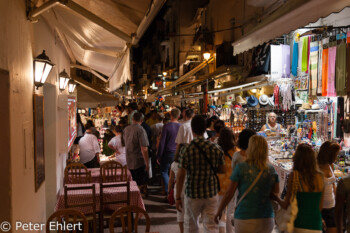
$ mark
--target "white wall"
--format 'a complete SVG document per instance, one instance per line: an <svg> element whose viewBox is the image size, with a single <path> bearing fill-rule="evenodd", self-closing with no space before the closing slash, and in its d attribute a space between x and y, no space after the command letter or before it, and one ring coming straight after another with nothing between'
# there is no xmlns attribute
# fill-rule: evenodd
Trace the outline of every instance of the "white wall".
<svg viewBox="0 0 350 233"><path fill-rule="evenodd" d="M11 154L1 156L10 156L11 160L11 170L9 176L11 179L11 183L10 187L0 187L3 189L10 190L11 196L11 216L9 216L12 222L19 221L46 222L46 193L45 189L46 181L35 193L34 176L34 161L32 148L25 148L24 143L24 134L23 129L26 127L33 131L33 58L45 49L52 62L56 64L47 81L56 86L57 75L64 67L69 74L69 62L68 57L65 52L53 30L48 27L44 21L34 24L26 20L25 0L0 0L0 46L0 68L10 71L10 122L2 122L2 124L10 124L10 135ZM59 156L57 148L49 155L56 164L56 169L61 172L57 173L56 170L47 171L47 177L53 177L56 182L53 194L56 194L61 185L62 175L62 171L65 165L65 156ZM25 163L30 164L25 170ZM26 139L34 141L30 136ZM43 93L41 87L39 93ZM52 197L51 204L55 200ZM60 143L59 139L55 139Z"/></svg>

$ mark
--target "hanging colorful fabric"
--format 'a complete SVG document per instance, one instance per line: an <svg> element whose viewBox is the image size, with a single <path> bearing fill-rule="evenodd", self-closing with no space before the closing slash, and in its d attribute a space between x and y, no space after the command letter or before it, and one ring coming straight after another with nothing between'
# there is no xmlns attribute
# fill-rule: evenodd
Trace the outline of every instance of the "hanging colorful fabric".
<svg viewBox="0 0 350 233"><path fill-rule="evenodd" d="M327 96L334 97L336 96L335 87L335 70L336 52L336 46L333 46L329 48L328 55L328 73L327 92Z"/></svg>
<svg viewBox="0 0 350 233"><path fill-rule="evenodd" d="M310 57L310 41L311 37L309 35L308 40L308 44L307 59L307 68L306 73L310 72L309 71Z"/></svg>
<svg viewBox="0 0 350 233"><path fill-rule="evenodd" d="M322 96L327 96L327 92L328 78L328 48L324 48L323 50L322 59Z"/></svg>
<svg viewBox="0 0 350 233"><path fill-rule="evenodd" d="M310 95L315 96L316 96L317 92L317 84L318 66L318 41L310 43L310 70L309 74L310 76L310 80L309 85Z"/></svg>
<svg viewBox="0 0 350 233"><path fill-rule="evenodd" d="M350 94L350 43L347 43L346 56L346 68L347 72L346 83L346 89L348 94Z"/></svg>
<svg viewBox="0 0 350 233"><path fill-rule="evenodd" d="M275 85L274 90L274 102L275 100L274 105L277 107L279 107L279 86L277 85Z"/></svg>
<svg viewBox="0 0 350 233"><path fill-rule="evenodd" d="M303 37L302 40L302 63L301 70L302 72L306 72L308 68L308 37Z"/></svg>
<svg viewBox="0 0 350 233"><path fill-rule="evenodd" d="M338 96L342 96L346 95L346 44L345 42L341 42L341 43L337 45L336 50L336 93Z"/></svg>
<svg viewBox="0 0 350 233"><path fill-rule="evenodd" d="M319 43L318 48L319 48L318 55L318 73L317 90L317 95L322 95L322 58L323 50L322 43L321 41L317 42Z"/></svg>
<svg viewBox="0 0 350 233"><path fill-rule="evenodd" d="M295 76L297 76L298 59L298 42L294 41L293 46L293 52L292 56L293 54L292 61L292 74Z"/></svg>

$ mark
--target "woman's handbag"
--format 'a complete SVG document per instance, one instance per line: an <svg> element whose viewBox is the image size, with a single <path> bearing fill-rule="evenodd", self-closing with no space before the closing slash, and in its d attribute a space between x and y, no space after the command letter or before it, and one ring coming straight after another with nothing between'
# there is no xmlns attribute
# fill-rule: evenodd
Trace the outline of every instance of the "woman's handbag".
<svg viewBox="0 0 350 233"><path fill-rule="evenodd" d="M292 233L294 230L294 222L297 216L298 211L298 207L296 195L299 189L300 185L298 172L297 171L293 171L293 177L292 192L291 197L290 204L287 209L285 209L281 207L275 212L275 218L276 224L279 230L279 231L283 232Z"/></svg>

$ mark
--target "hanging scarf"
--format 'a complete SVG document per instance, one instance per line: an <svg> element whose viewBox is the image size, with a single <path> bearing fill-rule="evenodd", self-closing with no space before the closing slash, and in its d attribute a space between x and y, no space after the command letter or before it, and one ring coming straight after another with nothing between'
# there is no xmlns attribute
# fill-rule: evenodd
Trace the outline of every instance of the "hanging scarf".
<svg viewBox="0 0 350 233"><path fill-rule="evenodd" d="M292 104L292 90L291 85L287 84L282 84L280 87L279 91L282 97L282 110L284 111L288 111L290 108Z"/></svg>
<svg viewBox="0 0 350 233"><path fill-rule="evenodd" d="M336 46L334 46L329 48L328 61L328 76L327 91L327 95L333 97L337 96L336 95L335 88L335 70L336 52Z"/></svg>
<svg viewBox="0 0 350 233"><path fill-rule="evenodd" d="M293 76L295 76L296 78L297 74L298 58L298 42L294 41L293 46L293 52L292 56L293 54L292 61L292 72Z"/></svg>
<svg viewBox="0 0 350 233"><path fill-rule="evenodd" d="M317 83L318 65L318 41L314 42L313 41L310 45L310 73L309 71L310 80L309 85L310 95L315 96L316 96L317 92Z"/></svg>
<svg viewBox="0 0 350 233"><path fill-rule="evenodd" d="M303 37L302 40L302 62L301 71L303 72L307 72L308 68L308 37Z"/></svg>
<svg viewBox="0 0 350 233"><path fill-rule="evenodd" d="M279 105L279 86L277 85L275 85L274 90L274 104L278 109Z"/></svg>

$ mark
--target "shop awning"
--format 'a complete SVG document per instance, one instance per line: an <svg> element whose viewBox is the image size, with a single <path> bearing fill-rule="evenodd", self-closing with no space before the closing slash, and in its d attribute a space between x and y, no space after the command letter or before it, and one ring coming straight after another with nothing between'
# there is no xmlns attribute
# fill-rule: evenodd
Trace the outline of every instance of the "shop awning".
<svg viewBox="0 0 350 233"><path fill-rule="evenodd" d="M118 103L118 99L111 95L100 94L94 91L88 89L78 85L77 90L77 107L80 108L95 108L99 106L101 107L112 106L116 106Z"/></svg>
<svg viewBox="0 0 350 233"><path fill-rule="evenodd" d="M209 60L205 61L204 61L188 72L182 76L180 77L171 84L162 90L161 90L157 93L162 94L167 93L172 90L171 89L177 85L178 85L184 82L194 75L199 71L204 68L210 63L214 61L214 57L211 57Z"/></svg>
<svg viewBox="0 0 350 233"><path fill-rule="evenodd" d="M236 55L248 50L270 40L311 23L316 21L320 18L325 17L334 12L338 12L350 5L349 0L337 0L333 1L327 0L289 0L287 3L277 10L246 35L233 43L233 54Z"/></svg>
<svg viewBox="0 0 350 233"><path fill-rule="evenodd" d="M37 3L35 7L29 14L29 18L34 20L41 15L50 26L55 29L65 48L73 64L79 63L93 70L108 76L109 86L109 91L114 91L128 80L131 80L130 67L130 46L136 45L165 2L167 0L135 0L131 1L115 0L100 0L96 1L88 0L50 0L48 1L32 1Z"/></svg>

